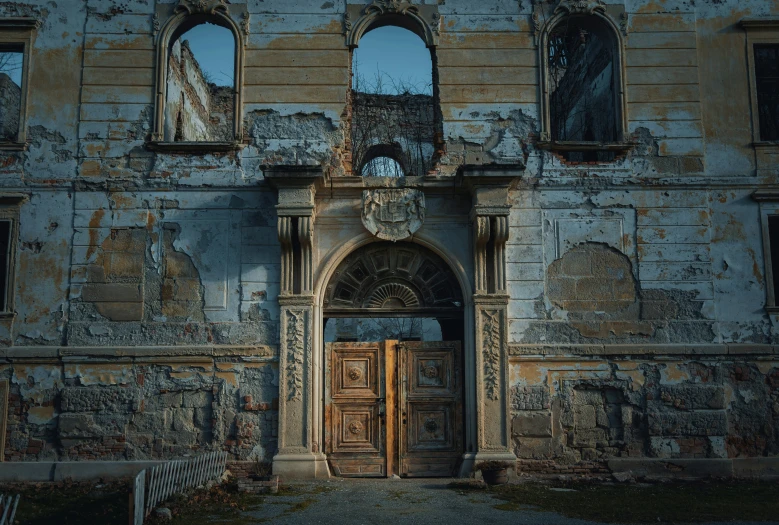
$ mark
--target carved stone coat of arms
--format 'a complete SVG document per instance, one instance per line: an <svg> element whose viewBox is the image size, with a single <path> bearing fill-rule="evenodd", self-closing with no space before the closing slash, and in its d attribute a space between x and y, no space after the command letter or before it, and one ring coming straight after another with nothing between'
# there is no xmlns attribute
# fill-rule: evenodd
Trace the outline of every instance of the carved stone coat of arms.
<svg viewBox="0 0 779 525"><path fill-rule="evenodd" d="M362 222L369 231L380 239L396 241L408 238L420 228L424 220L425 210L424 194L419 190L405 188L403 189L386 189L364 190L362 197Z"/></svg>

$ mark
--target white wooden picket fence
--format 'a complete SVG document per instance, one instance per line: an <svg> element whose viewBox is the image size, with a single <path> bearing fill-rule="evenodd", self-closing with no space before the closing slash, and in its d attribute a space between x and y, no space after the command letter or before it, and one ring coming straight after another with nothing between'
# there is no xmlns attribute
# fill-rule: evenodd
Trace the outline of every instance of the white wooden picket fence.
<svg viewBox="0 0 779 525"><path fill-rule="evenodd" d="M178 460L170 461L142 471L135 478L133 489L133 525L142 525L144 520L158 504L164 501L174 494L182 492L187 489L197 487L222 476L226 467L227 453L219 451L210 453L188 460Z"/></svg>
<svg viewBox="0 0 779 525"><path fill-rule="evenodd" d="M20 494L15 496L0 493L0 525L9 525L13 524L16 511L19 502Z"/></svg>

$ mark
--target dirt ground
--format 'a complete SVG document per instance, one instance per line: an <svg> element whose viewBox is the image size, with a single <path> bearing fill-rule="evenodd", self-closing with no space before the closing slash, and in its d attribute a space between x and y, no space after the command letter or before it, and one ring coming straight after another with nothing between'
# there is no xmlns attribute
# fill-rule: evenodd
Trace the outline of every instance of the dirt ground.
<svg viewBox="0 0 779 525"><path fill-rule="evenodd" d="M246 525L258 523L291 524L371 524L375 523L446 524L470 523L515 524L668 523L779 523L779 483L608 484L548 484L528 483L488 489L458 480L380 480L335 478L327 481L291 483L284 486L278 495L239 497L228 510L224 504L211 508L186 505L172 507L178 523L197 524L233 524Z"/></svg>
<svg viewBox="0 0 779 525"><path fill-rule="evenodd" d="M178 497L164 504L173 512L173 524L201 525L210 524L248 525L261 523L288 524L372 524L376 523L443 524L477 523L530 525L553 524L579 525L601 523L694 523L779 524L779 482L745 483L710 482L654 484L632 483L526 483L490 488L461 480L333 479L322 481L283 484L279 494L258 496L238 493L232 483ZM36 484L4 486L0 490L23 494L15 522L21 525L76 523L111 525L128 524L129 483L89 483ZM150 524L170 523L151 517Z"/></svg>

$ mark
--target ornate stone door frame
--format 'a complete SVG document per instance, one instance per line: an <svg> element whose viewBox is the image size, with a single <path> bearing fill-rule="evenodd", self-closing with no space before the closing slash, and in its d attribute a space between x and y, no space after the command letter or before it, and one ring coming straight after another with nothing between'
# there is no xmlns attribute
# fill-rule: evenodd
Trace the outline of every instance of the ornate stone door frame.
<svg viewBox="0 0 779 525"><path fill-rule="evenodd" d="M459 476L466 476L471 472L477 449L477 419L475 381L475 358L473 320L474 316L472 286L464 267L460 263L446 248L422 232L418 232L414 237L414 242L429 249L442 258L456 276L463 294L463 316L464 326L463 330L464 400L464 415L463 420L464 428L465 450ZM367 232L354 238L349 242L335 248L325 255L319 268L314 289L317 300L314 309L315 324L312 338L314 342L314 367L321 375L324 365L324 356L323 323L324 313L323 302L326 288L331 278L341 262L350 254L362 247L376 242L376 238ZM316 412L318 419L313 420L312 425L319 433L318 442L323 443L324 421L322 417L324 390L319 390L315 396L319 403ZM274 459L274 472L277 467Z"/></svg>
<svg viewBox="0 0 779 525"><path fill-rule="evenodd" d="M341 261L355 250L377 240L367 231L332 249L317 262L314 248L315 194L325 183L319 166L277 166L263 168L267 179L279 190L279 202L277 206L279 239L282 246L282 282L280 297L279 429L278 454L274 457L273 472L288 478L322 478L330 475L322 448L324 428L323 408L324 382L323 301L326 287ZM428 248L440 256L454 273L462 289L464 317L464 402L465 450L460 475L469 475L475 460L515 460L510 439L508 336L508 296L506 284L505 244L509 236L509 188L523 173L524 165L493 165L489 166L463 166L458 176L459 187L471 193L474 273L471 277L444 242L421 230L414 235L413 242Z"/></svg>

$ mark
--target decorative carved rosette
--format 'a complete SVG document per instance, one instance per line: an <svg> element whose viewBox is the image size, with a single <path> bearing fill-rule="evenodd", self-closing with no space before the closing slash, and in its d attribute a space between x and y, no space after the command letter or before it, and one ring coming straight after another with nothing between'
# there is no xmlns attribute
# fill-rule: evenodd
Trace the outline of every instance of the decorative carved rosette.
<svg viewBox="0 0 779 525"><path fill-rule="evenodd" d="M362 222L369 231L377 237L384 240L397 241L408 238L421 228L425 217L425 200L424 195L420 190L404 188L405 189L386 189L364 190L362 197Z"/></svg>

